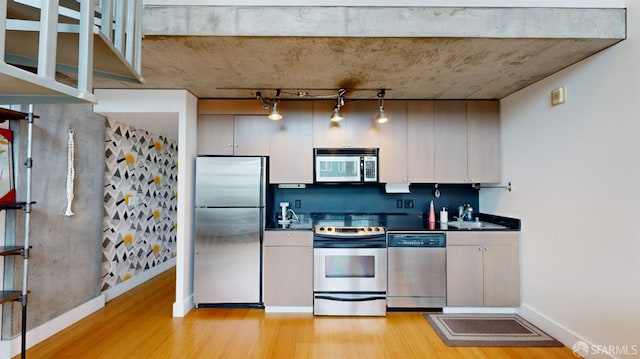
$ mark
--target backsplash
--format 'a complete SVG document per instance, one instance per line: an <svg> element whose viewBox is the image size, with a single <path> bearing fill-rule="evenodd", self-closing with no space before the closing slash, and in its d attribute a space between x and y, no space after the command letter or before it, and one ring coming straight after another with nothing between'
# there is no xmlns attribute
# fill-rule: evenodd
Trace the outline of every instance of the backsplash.
<svg viewBox="0 0 640 359"><path fill-rule="evenodd" d="M450 211L450 219L457 215L457 207L463 204L469 204L478 212L478 191L473 189L471 185L453 184L449 185L439 184L440 198L434 197L434 184L411 184L410 189L411 193L394 194L385 192L383 184L339 185L332 185L314 184L302 189L279 188L275 185L270 185L267 207L267 222L274 222L280 210L279 202L290 202L290 208L297 213L332 212L347 213L400 213L427 212L430 201L433 200L436 213L445 207ZM299 200L299 207L295 204Z"/></svg>

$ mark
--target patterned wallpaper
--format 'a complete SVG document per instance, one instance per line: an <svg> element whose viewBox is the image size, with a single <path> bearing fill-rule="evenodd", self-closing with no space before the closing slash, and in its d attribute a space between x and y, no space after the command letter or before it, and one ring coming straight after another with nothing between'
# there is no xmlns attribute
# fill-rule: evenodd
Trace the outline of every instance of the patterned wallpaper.
<svg viewBox="0 0 640 359"><path fill-rule="evenodd" d="M107 119L105 159L106 163L104 202L103 248L102 292L168 260L176 255L176 235L177 179L177 142L162 136L152 134L145 130L138 129Z"/></svg>

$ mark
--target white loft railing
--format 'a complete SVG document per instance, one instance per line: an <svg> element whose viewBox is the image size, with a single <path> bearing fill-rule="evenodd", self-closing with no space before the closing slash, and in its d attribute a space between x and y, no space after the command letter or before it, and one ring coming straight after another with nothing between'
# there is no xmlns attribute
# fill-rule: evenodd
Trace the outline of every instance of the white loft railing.
<svg viewBox="0 0 640 359"><path fill-rule="evenodd" d="M97 76L138 83L142 82L141 70L142 18L142 0L0 0L0 60L0 100L0 104L68 102L96 102L93 92L93 76Z"/></svg>

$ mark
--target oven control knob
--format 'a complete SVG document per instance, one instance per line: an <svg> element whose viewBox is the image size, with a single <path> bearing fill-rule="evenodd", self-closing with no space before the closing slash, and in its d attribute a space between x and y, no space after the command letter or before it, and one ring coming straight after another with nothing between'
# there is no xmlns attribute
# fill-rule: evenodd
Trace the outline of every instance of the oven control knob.
<svg viewBox="0 0 640 359"><path fill-rule="evenodd" d="M320 227L317 229L321 232L322 232L326 229L324 227Z"/></svg>
<svg viewBox="0 0 640 359"><path fill-rule="evenodd" d="M373 229L371 227L367 227L367 231L371 232Z"/></svg>
<svg viewBox="0 0 640 359"><path fill-rule="evenodd" d="M334 229L331 227L327 227L326 231L327 230L329 232L330 232Z"/></svg>

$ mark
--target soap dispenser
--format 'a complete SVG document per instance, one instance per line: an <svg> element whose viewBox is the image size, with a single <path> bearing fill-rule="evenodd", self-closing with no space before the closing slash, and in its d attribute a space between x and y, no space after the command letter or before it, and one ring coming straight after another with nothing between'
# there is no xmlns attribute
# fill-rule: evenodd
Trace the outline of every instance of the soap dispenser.
<svg viewBox="0 0 640 359"><path fill-rule="evenodd" d="M441 211L440 212L440 222L444 224L447 224L448 222L448 212L446 207L443 207Z"/></svg>
<svg viewBox="0 0 640 359"><path fill-rule="evenodd" d="M429 211L429 217L428 219L429 223L434 223L436 222L435 217L435 213L433 201L430 202Z"/></svg>

